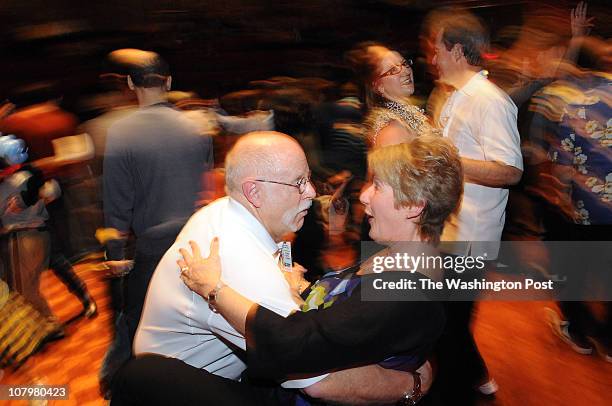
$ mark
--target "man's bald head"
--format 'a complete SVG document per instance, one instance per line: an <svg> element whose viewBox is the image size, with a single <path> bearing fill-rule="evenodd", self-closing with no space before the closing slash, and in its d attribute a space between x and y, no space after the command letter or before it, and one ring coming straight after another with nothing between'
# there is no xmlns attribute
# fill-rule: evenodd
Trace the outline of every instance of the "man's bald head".
<svg viewBox="0 0 612 406"><path fill-rule="evenodd" d="M241 185L247 178L270 178L283 172L295 157L304 157L303 151L299 144L291 137L282 133L271 131L250 132L241 137L227 155L225 162L225 180L228 194L241 193Z"/></svg>

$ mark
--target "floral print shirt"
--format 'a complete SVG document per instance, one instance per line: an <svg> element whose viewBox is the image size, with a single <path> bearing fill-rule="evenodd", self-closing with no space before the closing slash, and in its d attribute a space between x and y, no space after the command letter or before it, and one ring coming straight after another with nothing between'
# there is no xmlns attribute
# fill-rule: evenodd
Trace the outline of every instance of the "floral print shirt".
<svg viewBox="0 0 612 406"><path fill-rule="evenodd" d="M574 208L574 222L583 225L599 225L612 224L612 74L592 74L587 77L568 81L558 82L546 91L550 95L562 100L556 142L549 151L549 158L555 163L574 168L571 195Z"/></svg>

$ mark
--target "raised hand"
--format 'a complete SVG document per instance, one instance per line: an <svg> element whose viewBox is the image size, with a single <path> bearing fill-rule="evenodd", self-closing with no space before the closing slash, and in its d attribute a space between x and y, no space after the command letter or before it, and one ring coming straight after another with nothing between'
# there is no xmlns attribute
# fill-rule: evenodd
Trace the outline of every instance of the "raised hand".
<svg viewBox="0 0 612 406"><path fill-rule="evenodd" d="M588 4L584 1L582 1L577 4L576 8L572 9L571 14L571 25L572 37L588 36L594 24L595 17L587 17L587 12Z"/></svg>

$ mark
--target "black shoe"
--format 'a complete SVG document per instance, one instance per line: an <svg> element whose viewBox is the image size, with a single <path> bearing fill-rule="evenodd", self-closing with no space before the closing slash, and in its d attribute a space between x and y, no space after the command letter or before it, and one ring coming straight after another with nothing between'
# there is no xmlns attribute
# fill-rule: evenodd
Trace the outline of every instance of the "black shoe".
<svg viewBox="0 0 612 406"><path fill-rule="evenodd" d="M604 339L591 338L591 341L597 353L608 363L612 363L612 345L610 345L610 340Z"/></svg>
<svg viewBox="0 0 612 406"><path fill-rule="evenodd" d="M96 316L97 316L97 305L94 301L90 301L88 305L84 307L84 316L87 318L92 318Z"/></svg>
<svg viewBox="0 0 612 406"><path fill-rule="evenodd" d="M65 338L66 334L63 325L59 324L58 324L56 328L46 336L44 340L46 343L56 341Z"/></svg>
<svg viewBox="0 0 612 406"><path fill-rule="evenodd" d="M593 350L593 346L587 338L570 332L569 329L569 324L566 320L561 320L557 312L549 308L545 308L546 313L547 311L548 322L554 334L558 336L563 341L569 345L574 351L580 354L587 355L592 354Z"/></svg>
<svg viewBox="0 0 612 406"><path fill-rule="evenodd" d="M96 316L97 314L97 305L94 299L86 292L81 299L84 309L82 313L86 318L92 318Z"/></svg>
<svg viewBox="0 0 612 406"><path fill-rule="evenodd" d="M78 294L79 299L83 305L83 311L79 314L87 318L94 318L97 314L97 305L95 301L91 296L85 287L83 286L82 290Z"/></svg>

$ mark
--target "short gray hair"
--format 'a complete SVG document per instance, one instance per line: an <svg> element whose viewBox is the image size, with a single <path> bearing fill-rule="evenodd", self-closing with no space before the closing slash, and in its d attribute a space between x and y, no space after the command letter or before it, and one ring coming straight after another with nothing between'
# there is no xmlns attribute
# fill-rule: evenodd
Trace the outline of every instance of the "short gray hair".
<svg viewBox="0 0 612 406"><path fill-rule="evenodd" d="M270 131L264 132L254 132L246 134L240 138L228 153L225 160L225 181L228 194L235 192L241 192L242 183L245 179L250 177L257 178L269 177L277 174L283 170L281 163L283 156L280 150L283 148L275 148L284 137L291 139L284 134Z"/></svg>

